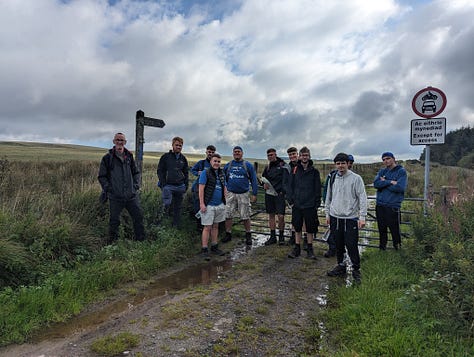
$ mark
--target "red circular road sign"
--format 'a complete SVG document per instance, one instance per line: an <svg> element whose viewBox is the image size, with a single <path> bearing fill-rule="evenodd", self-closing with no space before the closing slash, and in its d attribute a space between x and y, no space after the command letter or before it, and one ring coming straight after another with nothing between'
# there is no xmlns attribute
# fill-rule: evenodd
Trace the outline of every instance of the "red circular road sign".
<svg viewBox="0 0 474 357"><path fill-rule="evenodd" d="M433 87L427 87L417 92L413 98L412 103L412 108L415 113L421 117L426 118L431 118L435 117L441 113L445 109L447 102L446 95L440 89Z"/></svg>

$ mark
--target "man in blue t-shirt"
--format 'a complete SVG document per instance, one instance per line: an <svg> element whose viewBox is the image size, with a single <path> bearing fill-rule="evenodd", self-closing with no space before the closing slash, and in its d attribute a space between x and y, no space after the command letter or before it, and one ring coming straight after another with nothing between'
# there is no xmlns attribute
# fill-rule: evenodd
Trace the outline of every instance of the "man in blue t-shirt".
<svg viewBox="0 0 474 357"><path fill-rule="evenodd" d="M233 149L233 160L225 165L224 170L227 183L226 206L226 237L221 241L226 242L232 240L231 232L234 211L238 210L245 229L245 243L252 246L250 212L251 214L250 202L256 202L258 190L258 185L256 173L253 165L243 159L243 148L237 145ZM252 194L249 198L249 193L250 183L252 187Z"/></svg>
<svg viewBox="0 0 474 357"><path fill-rule="evenodd" d="M200 216L203 227L202 234L202 246L201 255L207 260L209 260L209 251L208 246L209 238L211 238L211 246L210 253L217 255L224 255L225 253L218 248L218 233L219 223L225 221L225 195L226 191L225 182L225 177L223 171L220 167L221 157L219 154L215 153L211 156L210 167L201 172L199 179L199 186Z"/></svg>

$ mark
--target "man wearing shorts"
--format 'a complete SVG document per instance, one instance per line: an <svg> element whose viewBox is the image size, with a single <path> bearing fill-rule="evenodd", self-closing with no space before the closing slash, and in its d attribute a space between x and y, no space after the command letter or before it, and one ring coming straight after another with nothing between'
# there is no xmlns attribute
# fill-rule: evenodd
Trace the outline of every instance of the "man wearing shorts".
<svg viewBox="0 0 474 357"><path fill-rule="evenodd" d="M321 186L320 173L313 165L310 154L310 150L306 147L300 149L300 163L294 168L290 177L290 190L288 194L288 201L292 207L292 221L295 231L295 245L288 257L293 259L299 256L301 252L302 228L304 222L306 226L307 236L307 258L311 259L315 259L312 243L313 243L313 238L318 228L317 208L321 205Z"/></svg>
<svg viewBox="0 0 474 357"><path fill-rule="evenodd" d="M248 246L252 244L251 232L250 209L250 203L256 201L258 190L258 184L255 170L250 162L243 160L243 148L236 145L233 149L233 160L225 165L224 170L227 183L226 206L226 233L225 238L221 241L226 242L232 240L231 229L232 231L233 216L234 212L238 210L245 229L245 241ZM250 184L252 187L252 194L249 198L249 192Z"/></svg>
<svg viewBox="0 0 474 357"><path fill-rule="evenodd" d="M202 248L201 255L207 260L209 260L209 251L208 247L209 237L211 240L211 244L210 253L217 255L224 255L225 253L218 248L218 231L219 223L225 221L225 195L226 191L225 182L225 177L223 171L220 167L221 157L218 153L212 154L210 162L211 166L203 170L199 177L199 194L201 222L203 226L202 235Z"/></svg>

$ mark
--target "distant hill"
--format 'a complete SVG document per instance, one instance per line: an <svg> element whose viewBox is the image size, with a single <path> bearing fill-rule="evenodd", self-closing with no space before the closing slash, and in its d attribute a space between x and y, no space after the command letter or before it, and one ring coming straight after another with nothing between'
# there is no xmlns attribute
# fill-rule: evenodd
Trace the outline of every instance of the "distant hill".
<svg viewBox="0 0 474 357"><path fill-rule="evenodd" d="M437 145L430 145L430 160L448 166L457 166L472 169L474 169L474 128L467 127L467 128L462 127L461 129L449 132L446 136L445 144ZM424 149L419 159L424 161L425 157L425 151Z"/></svg>

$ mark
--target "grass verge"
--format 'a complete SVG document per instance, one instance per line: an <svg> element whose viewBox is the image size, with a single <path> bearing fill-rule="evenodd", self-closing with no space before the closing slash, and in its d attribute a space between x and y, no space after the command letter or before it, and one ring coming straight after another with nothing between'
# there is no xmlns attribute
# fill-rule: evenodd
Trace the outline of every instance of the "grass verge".
<svg viewBox="0 0 474 357"><path fill-rule="evenodd" d="M468 356L474 353L472 340L459 338L451 330L444 333L433 332L433 327L438 323L436 315L426 319L424 306L405 298L411 285L417 283L420 277L406 264L406 258L403 252L387 251L372 251L364 254L362 263L363 275L362 285L350 287L343 285L331 287L328 298L329 304L322 318L327 331L328 343L323 354L334 356ZM320 322L316 316L310 329L315 329Z"/></svg>

